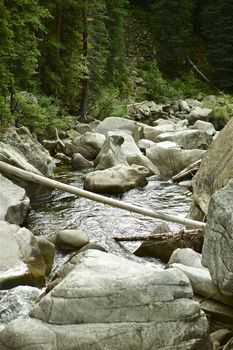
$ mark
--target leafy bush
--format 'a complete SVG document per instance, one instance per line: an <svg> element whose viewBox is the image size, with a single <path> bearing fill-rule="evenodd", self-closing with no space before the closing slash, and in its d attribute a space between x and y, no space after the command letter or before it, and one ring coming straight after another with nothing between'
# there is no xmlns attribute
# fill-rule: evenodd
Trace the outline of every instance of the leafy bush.
<svg viewBox="0 0 233 350"><path fill-rule="evenodd" d="M217 99L203 101L202 106L208 108L212 109L212 117L215 121L219 120L220 125L221 123L226 124L233 115L233 97L229 95L225 95L221 96L221 95L216 98Z"/></svg>
<svg viewBox="0 0 233 350"><path fill-rule="evenodd" d="M98 97L92 107L90 111L92 117L102 120L108 117L125 117L127 114L127 108L126 104L124 104L120 98L118 89L115 89L111 87L106 87L108 88L103 88L100 92Z"/></svg>

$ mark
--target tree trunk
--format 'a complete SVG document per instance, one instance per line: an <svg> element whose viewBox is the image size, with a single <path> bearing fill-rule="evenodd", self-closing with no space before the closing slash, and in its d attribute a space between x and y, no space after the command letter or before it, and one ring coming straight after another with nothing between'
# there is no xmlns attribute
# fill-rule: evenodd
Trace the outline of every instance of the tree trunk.
<svg viewBox="0 0 233 350"><path fill-rule="evenodd" d="M87 113L88 104L89 90L89 77L87 73L84 74L86 75L82 80L82 85L80 99L80 103L79 112L81 117L85 122L85 118ZM88 30L87 15L86 10L82 10L82 17L83 31L82 35L83 39L83 55L86 62L86 66L88 66Z"/></svg>

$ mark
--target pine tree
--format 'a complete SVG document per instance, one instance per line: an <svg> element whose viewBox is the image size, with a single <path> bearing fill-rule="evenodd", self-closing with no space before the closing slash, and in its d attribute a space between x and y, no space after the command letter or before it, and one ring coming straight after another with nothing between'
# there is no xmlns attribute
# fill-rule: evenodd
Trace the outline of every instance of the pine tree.
<svg viewBox="0 0 233 350"><path fill-rule="evenodd" d="M122 87L126 78L126 59L125 44L126 46L125 37L125 18L127 14L127 10L128 0L106 0L107 8L107 28L109 40L109 53L107 61L107 68L106 72L107 76L107 82L110 83L116 87Z"/></svg>
<svg viewBox="0 0 233 350"><path fill-rule="evenodd" d="M233 4L232 0L211 0L204 9L202 18L204 35L207 46L209 61L211 65L212 73L212 79L215 84L222 89L229 90L233 90Z"/></svg>
<svg viewBox="0 0 233 350"><path fill-rule="evenodd" d="M154 37L155 45L157 49L157 59L159 67L164 74L170 78L178 76L186 69L186 57L190 52L191 48L192 26L192 11L195 0L172 0L174 1L166 0L154 0L151 6L151 29Z"/></svg>

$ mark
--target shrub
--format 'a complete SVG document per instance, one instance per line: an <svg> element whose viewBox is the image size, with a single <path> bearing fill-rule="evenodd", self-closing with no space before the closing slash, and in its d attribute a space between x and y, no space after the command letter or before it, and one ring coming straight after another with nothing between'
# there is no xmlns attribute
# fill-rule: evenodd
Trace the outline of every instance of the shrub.
<svg viewBox="0 0 233 350"><path fill-rule="evenodd" d="M120 98L118 89L117 89L110 87L105 87L107 88L102 88L100 92L98 97L92 107L90 111L92 117L102 120L108 117L125 117L127 114L127 108L126 104L124 104Z"/></svg>

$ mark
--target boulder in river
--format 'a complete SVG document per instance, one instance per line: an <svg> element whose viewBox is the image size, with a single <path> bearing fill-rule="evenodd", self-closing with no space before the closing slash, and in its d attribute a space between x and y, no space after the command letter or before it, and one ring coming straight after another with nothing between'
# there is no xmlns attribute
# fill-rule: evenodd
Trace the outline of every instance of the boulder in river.
<svg viewBox="0 0 233 350"><path fill-rule="evenodd" d="M73 153L80 153L85 159L90 160L94 160L103 146L105 140L105 136L100 133L97 133L87 132L85 133L79 137L75 138L72 143L72 149Z"/></svg>
<svg viewBox="0 0 233 350"><path fill-rule="evenodd" d="M116 166L121 164L122 165L129 165L126 159L126 157L122 150L121 145L123 144L124 140L123 136L117 135L108 135L102 148L95 160L95 169L98 170L102 170Z"/></svg>
<svg viewBox="0 0 233 350"><path fill-rule="evenodd" d="M194 199L194 205L202 211L205 216L207 215L210 199L213 193L226 185L229 180L233 177L233 119L232 117L225 127L219 134L216 138L212 143L204 155L199 169L194 177L192 182ZM196 218L192 216L192 218Z"/></svg>
<svg viewBox="0 0 233 350"><path fill-rule="evenodd" d="M202 157L205 152L204 150L195 149L189 150L184 150L180 148L173 142L168 141L164 141L156 144L145 151L147 156L159 170L160 174L160 179L166 180L179 173L179 172L198 160L202 158Z"/></svg>
<svg viewBox="0 0 233 350"><path fill-rule="evenodd" d="M75 153L72 158L71 161L72 168L75 169L89 168L93 167L93 162L90 161L85 158L79 153Z"/></svg>
<svg viewBox="0 0 233 350"><path fill-rule="evenodd" d="M19 226L10 224L2 221L0 225L0 289L7 289L21 284L25 284L35 286L41 286L44 284L45 268L45 264L36 240L32 233L28 229L19 227Z"/></svg>
<svg viewBox="0 0 233 350"><path fill-rule="evenodd" d="M74 229L69 229L71 230L66 229L66 230L57 231L55 244L57 248L64 250L75 250L79 249L89 243L89 241L88 237L86 233L80 230Z"/></svg>
<svg viewBox="0 0 233 350"><path fill-rule="evenodd" d="M222 293L229 296L233 297L233 179L230 180L226 186L216 192L212 197L209 206L207 218L207 223L205 231L203 248L202 261L203 265L209 269L213 282L218 286Z"/></svg>
<svg viewBox="0 0 233 350"><path fill-rule="evenodd" d="M156 138L155 142L159 142L168 141L174 142L180 147L187 150L194 149L207 149L213 139L212 138L208 133L202 130L194 129L196 130L192 130L188 129L190 130L185 130L173 132L166 132L161 134Z"/></svg>
<svg viewBox="0 0 233 350"><path fill-rule="evenodd" d="M26 194L24 189L16 185L8 179L3 176L0 173L0 221L6 221L12 224L21 225L25 219L28 212L29 208L30 201Z"/></svg>
<svg viewBox="0 0 233 350"><path fill-rule="evenodd" d="M135 165L129 166L123 165L119 165L104 170L100 170L89 173L85 178L84 185L84 189L90 191L100 193L118 194L126 191L135 187L140 187L144 186L148 183L146 178L149 174L148 169L142 166Z"/></svg>
<svg viewBox="0 0 233 350"><path fill-rule="evenodd" d="M10 322L6 328L0 333L0 344L1 350L13 349L32 350L73 350L79 348L83 350L96 350L104 348L114 350L122 349L127 350L143 350L167 348L181 350L194 349L205 350L210 349L207 320L198 303L192 300L193 294L191 286L186 276L178 270L159 270L152 266L137 263L118 256L94 250L89 250L82 254L75 268L50 292L40 300L30 313L31 317L26 320L17 320Z"/></svg>

